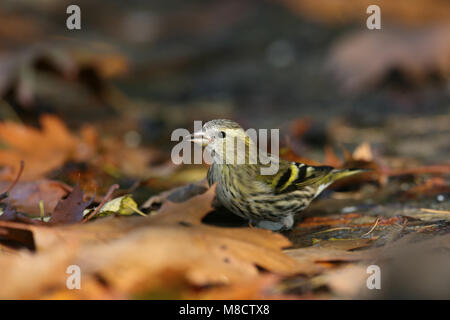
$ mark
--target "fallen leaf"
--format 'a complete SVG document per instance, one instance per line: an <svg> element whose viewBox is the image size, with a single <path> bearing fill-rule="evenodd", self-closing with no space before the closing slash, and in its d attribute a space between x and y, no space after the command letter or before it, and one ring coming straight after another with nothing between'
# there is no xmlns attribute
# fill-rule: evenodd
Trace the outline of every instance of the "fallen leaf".
<svg viewBox="0 0 450 320"><path fill-rule="evenodd" d="M191 299L222 300L265 300L270 299L283 300L294 299L297 297L293 295L282 294L275 292L271 292L273 288L279 285L281 278L273 275L262 275L255 279L245 280L239 283L224 287L213 288L204 292L188 297Z"/></svg>
<svg viewBox="0 0 450 320"><path fill-rule="evenodd" d="M446 193L450 193L450 185L446 180L441 177L433 177L428 179L423 183L415 186L405 191L404 196L408 198L415 198L428 196L433 196L440 193L444 194Z"/></svg>
<svg viewBox="0 0 450 320"><path fill-rule="evenodd" d="M77 184L67 198L59 201L51 215L49 222L51 224L67 224L76 223L82 221L83 217L83 213L86 208L91 204L94 198L88 201L84 202L83 199L84 198L83 193L79 184Z"/></svg>
<svg viewBox="0 0 450 320"><path fill-rule="evenodd" d="M342 162L336 154L333 149L333 148L327 145L326 147L325 145L325 155L324 164L338 168L342 166Z"/></svg>
<svg viewBox="0 0 450 320"><path fill-rule="evenodd" d="M333 293L339 297L352 298L357 297L359 292L364 288L366 288L366 281L368 276L367 271L367 266L355 265L350 265L342 268L329 270L322 275L312 281L317 285L324 285L328 286Z"/></svg>
<svg viewBox="0 0 450 320"><path fill-rule="evenodd" d="M100 209L99 214L101 216L105 216L113 214L124 215L130 215L136 212L138 209L137 203L134 200L131 195L128 194L111 200L109 201Z"/></svg>
<svg viewBox="0 0 450 320"><path fill-rule="evenodd" d="M161 152L154 148L143 148L127 146L121 139L104 139L99 142L99 147L102 151L102 156L96 164L96 166L101 168L113 176L119 176L124 175L128 177L137 177L144 180L161 176L167 180L167 175L173 171L175 166L170 160L162 165L154 166L151 164L160 162L163 158Z"/></svg>
<svg viewBox="0 0 450 320"><path fill-rule="evenodd" d="M292 136L296 138L302 137L308 130L311 126L311 120L307 118L298 118L300 119L296 119L290 124L289 129L289 134Z"/></svg>
<svg viewBox="0 0 450 320"><path fill-rule="evenodd" d="M71 264L71 260L77 249L68 250L68 247L59 246L48 252L37 255L23 250L16 255L10 256L0 255L0 266L1 274L0 299L36 299L41 298L42 294L56 287L65 287L65 283L67 278L66 269Z"/></svg>
<svg viewBox="0 0 450 320"><path fill-rule="evenodd" d="M290 147L287 147L280 150L280 158L290 161L293 161L315 166L321 165L320 162L304 157L298 155L294 153Z"/></svg>
<svg viewBox="0 0 450 320"><path fill-rule="evenodd" d="M11 221L15 220L17 213L15 209L11 208L12 207L8 205L0 214L0 220L7 221Z"/></svg>
<svg viewBox="0 0 450 320"><path fill-rule="evenodd" d="M45 212L48 213L53 212L59 200L66 196L72 189L71 187L61 182L43 179L31 182L21 182L19 181L9 194L8 199L10 205L20 211L30 215L40 215L40 211L39 202L42 201L44 205ZM0 181L0 193L8 188L10 181Z"/></svg>
<svg viewBox="0 0 450 320"><path fill-rule="evenodd" d="M373 161L373 156L370 144L366 142L364 142L357 147L356 147L352 155L352 159L354 160L361 161L369 162Z"/></svg>
<svg viewBox="0 0 450 320"><path fill-rule="evenodd" d="M0 166L7 166L13 169L12 171L3 170L3 179L12 179L17 173L21 160L26 160L26 164L24 172L22 176L22 180L31 180L41 178L51 171L58 168L69 159L75 159L79 161L88 158L90 152L85 152L89 147L69 132L64 123L55 116L45 115L40 118L42 130L37 129L12 122L6 122L0 123L0 141L8 147L5 149L0 149Z"/></svg>
<svg viewBox="0 0 450 320"><path fill-rule="evenodd" d="M102 52L96 52L84 50L75 50L70 53L77 65L82 66L89 66L95 69L99 74L103 78L110 78L117 77L123 75L128 72L129 68L129 63L126 57L118 53Z"/></svg>

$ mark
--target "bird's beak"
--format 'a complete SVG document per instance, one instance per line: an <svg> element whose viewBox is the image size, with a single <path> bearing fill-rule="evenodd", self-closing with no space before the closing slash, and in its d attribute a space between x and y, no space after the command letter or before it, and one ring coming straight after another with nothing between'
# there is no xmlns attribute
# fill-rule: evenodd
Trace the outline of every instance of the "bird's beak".
<svg viewBox="0 0 450 320"><path fill-rule="evenodd" d="M186 141L189 141L198 144L202 146L207 146L211 141L210 137L204 132L203 131L199 131L192 134L188 135L185 137Z"/></svg>

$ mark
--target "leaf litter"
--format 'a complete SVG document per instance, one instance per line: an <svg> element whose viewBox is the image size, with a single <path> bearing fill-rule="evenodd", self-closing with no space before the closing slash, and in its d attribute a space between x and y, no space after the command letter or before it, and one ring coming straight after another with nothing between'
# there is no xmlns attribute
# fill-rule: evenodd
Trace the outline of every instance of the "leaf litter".
<svg viewBox="0 0 450 320"><path fill-rule="evenodd" d="M168 202L163 205L156 215L148 217L134 217L126 218L112 217L104 218L88 224L59 227L36 226L5 222L0 225L3 228L23 228L32 232L38 252L50 252L59 246L76 246L80 249L71 249L73 257L71 262L81 267L86 279L100 277L111 290L131 295L169 286L172 280L174 285L185 283L194 286L236 284L243 280L258 279L261 272L259 268L282 276L292 275L306 269L295 260L285 255L281 250L291 243L281 235L269 231L238 228L225 228L203 225L200 220L212 209L211 204L214 197L214 187L209 191L182 204ZM65 273L60 273L61 278L65 278ZM35 259L43 259L38 254ZM9 279L13 282L18 279ZM28 266L32 269L32 263Z"/></svg>
<svg viewBox="0 0 450 320"><path fill-rule="evenodd" d="M141 297L154 298L168 296L174 298L294 298L311 297L325 285L329 290L325 296L356 297L362 288L348 279L360 279L363 266L374 261L392 259L398 241L406 248L415 245L401 240L410 235L423 235L421 242L430 243L431 250L448 247L446 233L449 217L445 210L427 209L394 210L394 215L386 216L380 208L371 204L364 206L366 199L379 197L387 208L393 195L360 190L356 206L349 206L346 198L332 200L339 190L351 184L367 185L372 182L385 187L388 177L446 172L427 168L401 169L391 174L385 164L381 165L378 158L368 143L362 143L351 153L344 149L344 161L329 146L325 150L325 163L339 167L360 166L374 169L355 180L345 181L336 186L331 198L317 201L305 213L292 232L280 234L265 230L249 228L243 224L222 226L204 222L205 215L215 216L220 208L214 201L214 188L209 188L205 180L172 189L150 198L139 208L132 196L113 184L101 200L93 194L85 195L78 183L73 188L63 183L42 178L48 170L38 170L37 180L22 182L19 175L0 182L4 192L2 213L0 217L1 265L5 271L0 275L3 285L0 298L39 298L100 299ZM400 193L407 199L447 192L446 179L436 176ZM65 268L73 263L83 269L83 290L68 293L65 287ZM50 147L51 152L62 152L58 166L70 159L75 144L84 144L53 118L49 121L68 134L61 141L73 143L70 148ZM28 145L14 142L9 165L18 173L20 166L11 162L25 155ZM32 286L27 286L20 273L34 273L42 277L36 277ZM53 139L32 129L27 135L36 136L40 139ZM282 155L298 159L291 149ZM332 211L325 215L321 205ZM436 238L428 238L433 234L442 234ZM26 165L22 171L31 173ZM295 285L300 278L301 288ZM46 270L54 270L46 276ZM12 126L14 133L19 128ZM136 211L146 216L137 216Z"/></svg>

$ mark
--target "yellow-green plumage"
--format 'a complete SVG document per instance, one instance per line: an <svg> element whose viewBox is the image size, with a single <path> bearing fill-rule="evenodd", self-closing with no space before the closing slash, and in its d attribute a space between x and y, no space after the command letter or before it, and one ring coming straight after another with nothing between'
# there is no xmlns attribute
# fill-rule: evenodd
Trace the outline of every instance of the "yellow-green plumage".
<svg viewBox="0 0 450 320"><path fill-rule="evenodd" d="M260 170L264 162L258 157L256 164L245 163L241 164L232 163L228 164L223 159L229 157L237 158L236 151L231 154L226 149L226 142L230 143L231 139L244 141L247 148L252 142L240 126L229 120L213 120L204 125L202 135L202 143L209 148L214 160L208 172L207 178L210 185L217 183L216 196L220 203L234 213L251 221L255 226L274 230L291 229L294 222L294 217L297 213L306 208L317 195L331 183L341 178L355 174L361 171L349 169L337 170L327 166L310 166L300 163L278 160L279 171L272 175L262 175ZM221 161L217 160L219 152L222 156ZM244 158L248 160L247 152Z"/></svg>

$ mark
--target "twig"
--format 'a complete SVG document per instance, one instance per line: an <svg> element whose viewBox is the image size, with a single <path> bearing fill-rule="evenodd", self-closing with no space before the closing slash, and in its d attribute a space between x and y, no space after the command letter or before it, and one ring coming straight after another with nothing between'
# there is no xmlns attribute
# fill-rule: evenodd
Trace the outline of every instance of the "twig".
<svg viewBox="0 0 450 320"><path fill-rule="evenodd" d="M94 211L89 214L83 221L83 223L87 222L88 221L98 213L104 205L105 203L111 199L113 192L119 188L119 185L117 184L113 184L108 190L108 191L104 197L101 202Z"/></svg>
<svg viewBox="0 0 450 320"><path fill-rule="evenodd" d="M118 191L116 194L117 197L121 197L120 196L132 193L141 185L141 181L140 180L136 180L130 188Z"/></svg>
<svg viewBox="0 0 450 320"><path fill-rule="evenodd" d="M22 160L21 159L19 171L15 179L11 185L10 185L6 191L1 194L0 195L0 201L8 197L11 191L15 186L19 180L23 172L24 168L24 161Z"/></svg>
<svg viewBox="0 0 450 320"><path fill-rule="evenodd" d="M338 228L333 228L317 232L313 233L314 234L319 234L329 232L341 230L348 230L348 229L352 230L354 228L348 227L336 227Z"/></svg>
<svg viewBox="0 0 450 320"><path fill-rule="evenodd" d="M417 230L417 232L421 232L427 229L434 228L438 225L436 224L431 224L433 225L429 225L421 227Z"/></svg>
<svg viewBox="0 0 450 320"><path fill-rule="evenodd" d="M375 222L375 223L369 231L361 236L362 237L366 236L373 232L377 226L378 224L381 219L379 216L376 221Z"/></svg>
<svg viewBox="0 0 450 320"><path fill-rule="evenodd" d="M444 210L438 210L432 209L422 208L419 210L426 212L432 213L445 214L450 214L450 211Z"/></svg>

